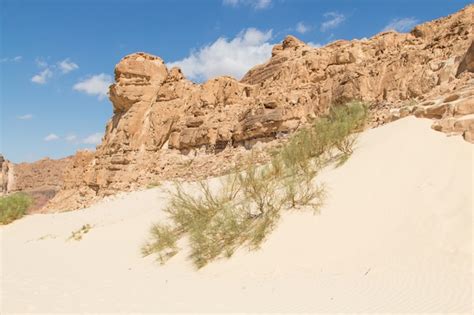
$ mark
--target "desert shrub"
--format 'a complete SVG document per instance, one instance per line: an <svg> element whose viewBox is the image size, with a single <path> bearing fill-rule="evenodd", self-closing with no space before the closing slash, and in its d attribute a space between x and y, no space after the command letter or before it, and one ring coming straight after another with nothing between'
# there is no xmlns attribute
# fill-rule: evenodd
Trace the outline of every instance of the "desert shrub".
<svg viewBox="0 0 474 315"><path fill-rule="evenodd" d="M353 133L362 130L367 117L367 110L363 103L352 102L347 104L334 107L327 115L314 121L312 125L297 132L274 155L267 165L257 165L252 158L244 162L232 173L224 178L217 190L213 191L205 181L195 184L195 193L183 188L181 184L176 184L166 211L169 216L170 223L153 225L151 232L151 239L141 248L144 255L157 254L158 260L162 263L176 254L179 250L177 243L181 237L185 236L189 239L190 257L199 269L219 257L231 257L238 247L245 246L251 249L257 249L275 227L280 219L281 211L303 207L309 207L317 211L323 202L325 194L324 186L315 184L314 180L320 170L333 159L335 149L347 157L352 153L356 137Z"/></svg>
<svg viewBox="0 0 474 315"><path fill-rule="evenodd" d="M86 234L91 230L92 226L90 224L86 224L77 230L72 232L70 237L66 240L73 240L80 241L83 237Z"/></svg>
<svg viewBox="0 0 474 315"><path fill-rule="evenodd" d="M152 240L143 246L142 251L142 255L148 255L153 253L157 253L159 262L163 263L167 260L175 255L178 251L177 243L178 237L178 233L171 226L167 225L162 225L154 224L150 230Z"/></svg>
<svg viewBox="0 0 474 315"><path fill-rule="evenodd" d="M153 182L149 183L146 187L148 189L156 188L161 186L163 184L160 182Z"/></svg>
<svg viewBox="0 0 474 315"><path fill-rule="evenodd" d="M288 176L283 180L285 201L288 204L289 208L298 208L304 206L308 206L313 207L314 211L318 211L321 206L325 196L325 190L324 185L320 184L319 185L312 183L314 176L312 175L307 175L303 174L303 175Z"/></svg>
<svg viewBox="0 0 474 315"><path fill-rule="evenodd" d="M330 133L331 140L336 148L345 155L350 155L353 151L353 147L357 138L357 133L363 129L367 120L368 112L367 106L360 102L355 101L345 105L333 107L328 117L329 123L332 129Z"/></svg>
<svg viewBox="0 0 474 315"><path fill-rule="evenodd" d="M28 208L32 205L33 201L31 197L24 193L16 193L11 195L0 197L0 224L7 224L12 222L17 219L21 218L26 212Z"/></svg>

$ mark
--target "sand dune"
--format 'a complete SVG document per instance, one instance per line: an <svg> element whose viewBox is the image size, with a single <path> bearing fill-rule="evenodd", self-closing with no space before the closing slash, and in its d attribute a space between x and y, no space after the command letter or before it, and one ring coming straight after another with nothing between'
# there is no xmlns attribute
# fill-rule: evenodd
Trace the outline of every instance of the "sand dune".
<svg viewBox="0 0 474 315"><path fill-rule="evenodd" d="M150 257L141 258L140 246L146 239L150 225L163 216L162 210L166 203L166 194L159 188L115 196L87 209L67 213L30 215L1 229L1 314L31 312L41 313L196 312L299 312L324 313L343 312L412 313L432 312L443 313L472 313L472 244L473 146L458 137L447 137L430 129L431 121L412 118L406 118L380 128L367 131L360 138L356 151L346 164L336 169L326 169L320 177L329 189L329 195L319 216L307 211L286 213L261 250L256 252L238 251L232 259L217 261L196 272L184 251L162 267ZM72 232L89 223L93 227L80 241L68 240Z"/></svg>

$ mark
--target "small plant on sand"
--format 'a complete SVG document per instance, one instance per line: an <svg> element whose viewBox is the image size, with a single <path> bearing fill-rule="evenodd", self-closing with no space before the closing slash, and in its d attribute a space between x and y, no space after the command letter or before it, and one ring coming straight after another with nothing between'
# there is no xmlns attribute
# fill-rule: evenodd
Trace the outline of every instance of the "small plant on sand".
<svg viewBox="0 0 474 315"><path fill-rule="evenodd" d="M187 237L191 251L190 257L199 269L209 262L222 257L231 257L237 248L244 246L257 250L277 224L282 211L304 207L310 207L316 212L322 204L325 194L324 186L314 184L314 179L323 167L334 160L336 151L347 158L352 152L356 137L353 133L363 129L367 116L367 108L360 101L334 107L327 115L316 120L310 127L299 130L273 156L272 160L267 165L256 165L252 159L245 161L232 173L224 178L217 189L212 189L207 182L200 182L194 185L194 191L185 188L180 184L176 184L166 211L169 216L169 223L156 224L152 227L150 240L142 247L143 255L157 254L159 262L164 263L179 251L178 242L183 236Z"/></svg>
<svg viewBox="0 0 474 315"><path fill-rule="evenodd" d="M82 239L84 235L88 233L92 227L90 224L85 224L79 229L75 231L73 231L71 235L68 239L69 240L74 240L78 241Z"/></svg>
<svg viewBox="0 0 474 315"><path fill-rule="evenodd" d="M16 193L11 195L0 197L0 224L7 224L12 222L17 219L21 218L26 212L28 208L32 205L33 201L31 197L24 193Z"/></svg>
<svg viewBox="0 0 474 315"><path fill-rule="evenodd" d="M146 186L148 190L149 189L156 188L161 186L162 184L162 183L158 181L159 182L154 182L150 183Z"/></svg>

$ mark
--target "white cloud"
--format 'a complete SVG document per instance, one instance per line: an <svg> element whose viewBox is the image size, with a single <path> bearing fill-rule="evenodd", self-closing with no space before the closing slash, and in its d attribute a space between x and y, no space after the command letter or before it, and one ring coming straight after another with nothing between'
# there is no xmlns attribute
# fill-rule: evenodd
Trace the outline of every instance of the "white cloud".
<svg viewBox="0 0 474 315"><path fill-rule="evenodd" d="M65 139L66 141L71 142L75 141L77 138L77 136L73 134L66 136Z"/></svg>
<svg viewBox="0 0 474 315"><path fill-rule="evenodd" d="M303 23L304 22L299 22L296 26L296 31L299 33L303 34L309 31L311 28Z"/></svg>
<svg viewBox="0 0 474 315"><path fill-rule="evenodd" d="M327 30L336 28L338 26L343 22L344 22L346 18L343 14L336 12L328 12L324 14L324 16L327 20L321 24L321 31L324 32Z"/></svg>
<svg viewBox="0 0 474 315"><path fill-rule="evenodd" d="M391 20L390 23L385 26L382 30L383 31L387 31L391 30L401 32L407 32L409 31L419 22L416 18L412 17L407 17L405 18L396 18Z"/></svg>
<svg viewBox="0 0 474 315"><path fill-rule="evenodd" d="M39 84L44 84L48 81L47 80L51 78L53 74L51 70L48 68L45 69L38 74L33 76L31 79L32 82Z"/></svg>
<svg viewBox="0 0 474 315"><path fill-rule="evenodd" d="M34 117L33 116L32 114L27 114L19 116L18 115L17 119L22 120L30 120Z"/></svg>
<svg viewBox="0 0 474 315"><path fill-rule="evenodd" d="M58 61L58 66L62 73L68 73L79 68L79 66L75 63L69 60L69 58L67 58L63 60L59 62Z"/></svg>
<svg viewBox="0 0 474 315"><path fill-rule="evenodd" d="M37 57L35 60L36 65L40 68L44 68L48 67L48 64L44 59Z"/></svg>
<svg viewBox="0 0 474 315"><path fill-rule="evenodd" d="M250 28L240 32L236 37L230 40L222 37L218 38L214 43L203 47L197 51L192 53L187 57L179 61L168 63L169 67L177 66L181 68L185 75L191 79L196 80L203 80L222 75L229 75L239 79L252 67L265 61L271 56L272 45L269 41L272 36L272 30L263 32L254 28Z"/></svg>
<svg viewBox="0 0 474 315"><path fill-rule="evenodd" d="M103 135L103 133L98 133L100 132L92 134L85 138L82 142L86 144L92 144L97 145L101 143Z"/></svg>
<svg viewBox="0 0 474 315"><path fill-rule="evenodd" d="M48 135L42 140L49 142L50 141L54 141L59 139L59 136L55 135L57 134L52 133Z"/></svg>
<svg viewBox="0 0 474 315"><path fill-rule="evenodd" d="M232 6L236 6L238 5L240 1L238 0L223 0L223 4L226 5Z"/></svg>
<svg viewBox="0 0 474 315"><path fill-rule="evenodd" d="M20 62L21 61L23 57L21 56L16 56L11 58L5 57L7 58L2 58L0 59L0 63Z"/></svg>
<svg viewBox="0 0 474 315"><path fill-rule="evenodd" d="M307 44L312 47L315 48L321 48L323 45L319 43L309 42Z"/></svg>
<svg viewBox="0 0 474 315"><path fill-rule="evenodd" d="M71 61L67 58L55 64L50 64L42 58L35 58L35 62L38 68L43 69L41 72L35 75L31 79L31 81L38 84L44 84L51 78L56 75L60 71L64 74L68 73L79 68L77 64Z"/></svg>
<svg viewBox="0 0 474 315"><path fill-rule="evenodd" d="M107 96L109 86L112 84L112 76L102 73L100 74L94 75L77 83L72 88L77 91L83 92L89 95L96 95L100 101Z"/></svg>
<svg viewBox="0 0 474 315"><path fill-rule="evenodd" d="M271 4L271 0L223 0L223 5L228 5L234 7L241 6L249 6L255 9L264 9L268 8Z"/></svg>
<svg viewBox="0 0 474 315"><path fill-rule="evenodd" d="M254 3L254 7L257 9L261 9L268 8L271 4L271 0L256 0L258 1L253 1Z"/></svg>

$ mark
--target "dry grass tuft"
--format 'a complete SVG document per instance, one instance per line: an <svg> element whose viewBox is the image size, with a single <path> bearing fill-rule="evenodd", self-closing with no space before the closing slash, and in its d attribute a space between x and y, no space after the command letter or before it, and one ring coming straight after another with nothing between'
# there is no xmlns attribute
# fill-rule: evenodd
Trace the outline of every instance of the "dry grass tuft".
<svg viewBox="0 0 474 315"><path fill-rule="evenodd" d="M73 231L68 239L69 240L74 240L78 241L82 239L84 235L88 233L91 229L93 227L89 224L86 224L76 231Z"/></svg>

